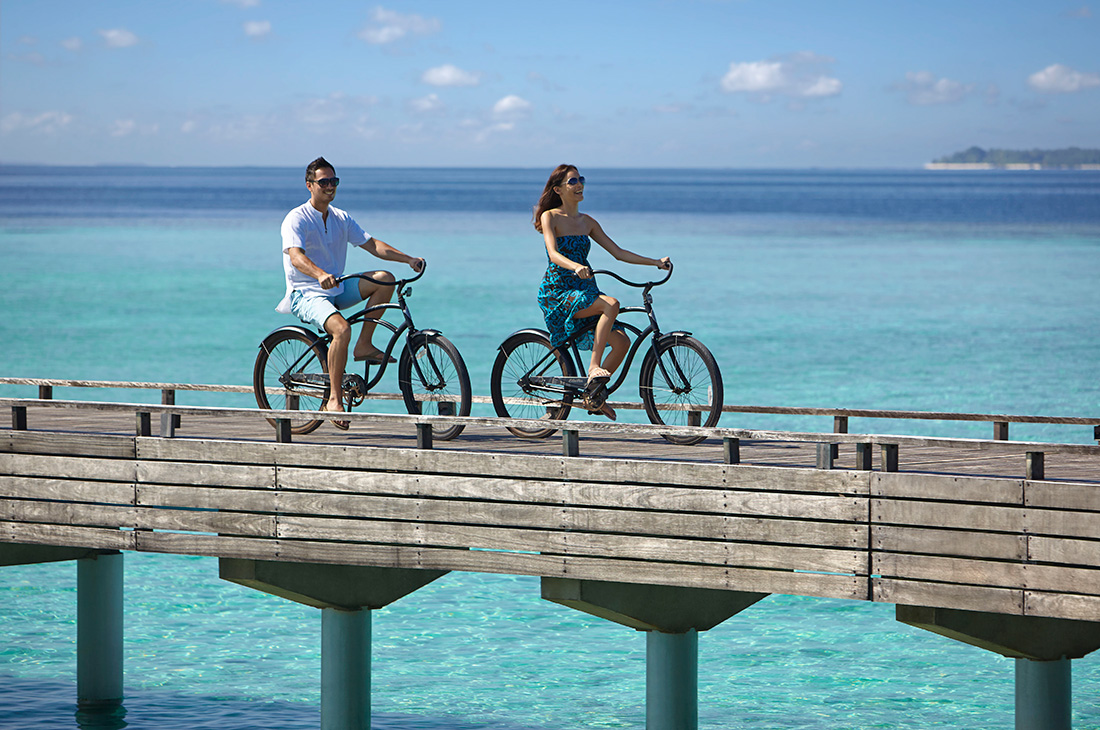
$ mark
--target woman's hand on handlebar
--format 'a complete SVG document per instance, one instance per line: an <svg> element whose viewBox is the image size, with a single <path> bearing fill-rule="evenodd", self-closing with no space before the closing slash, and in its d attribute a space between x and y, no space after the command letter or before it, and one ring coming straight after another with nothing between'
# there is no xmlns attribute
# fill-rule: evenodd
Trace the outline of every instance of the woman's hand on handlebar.
<svg viewBox="0 0 1100 730"><path fill-rule="evenodd" d="M657 268L664 270L669 270L672 268L672 264L670 258L666 256L658 260L658 263L656 264Z"/></svg>
<svg viewBox="0 0 1100 730"><path fill-rule="evenodd" d="M419 273L423 271L426 264L425 259L421 258L414 258L408 262L410 267L416 272Z"/></svg>

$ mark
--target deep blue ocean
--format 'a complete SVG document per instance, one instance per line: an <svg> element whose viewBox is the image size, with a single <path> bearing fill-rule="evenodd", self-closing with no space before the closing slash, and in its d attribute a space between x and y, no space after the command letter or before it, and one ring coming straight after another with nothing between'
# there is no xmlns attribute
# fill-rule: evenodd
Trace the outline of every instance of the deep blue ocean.
<svg viewBox="0 0 1100 730"><path fill-rule="evenodd" d="M583 207L625 249L674 259L675 275L653 293L662 328L690 330L712 349L723 371L727 404L839 407L1074 416L1100 416L1100 171L582 170L588 181ZM294 320L273 310L283 292L278 225L287 211L307 199L302 170L275 168L76 168L0 166L0 376L249 384L257 343L271 329ZM541 600L535 578L453 573L374 615L374 727L385 729L524 730L645 727L645 636ZM892 606L776 595L700 636L700 727L718 729L1007 728L1013 726L1013 661L897 623ZM318 727L320 612L219 580L212 559L129 553L126 557L126 715L128 727L156 730ZM476 394L485 395L496 345L517 328L542 325L535 296L547 256L529 217L549 169L341 169L336 205L351 212L369 233L429 262L410 302L418 325L442 330L463 352ZM75 711L75 565L0 567L0 728L79 728ZM1074 661L1075 728L1100 728L1100 658ZM852 420L851 431L991 437L990 424ZM722 426L829 431L831 418L725 414ZM1092 443L1092 428L1012 425L1012 439ZM61 389L56 397L159 401L159 392ZM252 406L251 396L179 393L179 403ZM641 279L652 271L593 254L593 264ZM637 303L637 291L600 282L627 305ZM353 250L348 268L376 268L370 255ZM36 395L30 387L0 386L0 395Z"/></svg>

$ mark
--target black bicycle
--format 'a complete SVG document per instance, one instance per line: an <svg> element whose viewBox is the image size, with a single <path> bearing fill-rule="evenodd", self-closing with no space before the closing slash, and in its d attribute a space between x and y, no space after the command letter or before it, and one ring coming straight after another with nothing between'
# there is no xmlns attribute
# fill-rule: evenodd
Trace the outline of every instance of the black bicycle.
<svg viewBox="0 0 1100 730"><path fill-rule="evenodd" d="M611 271L599 270L592 274L606 274L631 287L642 288L642 307L622 307L619 313L645 312L650 324L643 330L618 320L633 336L634 340L614 382L589 384L588 378L576 374L586 371L575 341L584 333L596 327L595 321L571 336L560 346L554 347L547 332L540 329L523 329L512 334L499 346L491 377L491 397L497 415L502 417L532 419L566 419L576 398L591 412L597 412L605 397L622 386L635 355L646 339L652 344L642 360L639 385L641 399L649 420L655 424L715 427L721 415L724 395L721 374L712 353L688 331L661 333L653 311L651 289L668 281L672 273L672 265L662 280L642 283L629 282ZM525 438L546 438L556 429L507 427L513 434ZM699 443L706 436L663 434L664 438L673 443L687 445Z"/></svg>
<svg viewBox="0 0 1100 730"><path fill-rule="evenodd" d="M341 394L348 410L361 404L370 390L376 386L384 374L391 354L403 333L406 341L397 362L399 388L408 413L469 416L471 402L471 387L467 369L458 349L437 330L415 328L407 300L412 294L411 284L424 275L424 267L417 276L392 282L378 281L366 274L352 274L336 280L363 279L395 289L397 301L367 307L348 318L349 325L373 321L392 332L384 350L385 356L372 377L370 373L371 363L366 363L363 375L345 373ZM328 398L330 385L327 369L328 349L333 337L299 325L288 325L272 331L260 344L253 377L255 396L260 409L319 411ZM291 421L291 433L307 434L319 427L324 420L304 415ZM464 425L433 426L433 439L452 440L462 432ZM398 326L382 319L383 312L392 309L400 309L404 321Z"/></svg>

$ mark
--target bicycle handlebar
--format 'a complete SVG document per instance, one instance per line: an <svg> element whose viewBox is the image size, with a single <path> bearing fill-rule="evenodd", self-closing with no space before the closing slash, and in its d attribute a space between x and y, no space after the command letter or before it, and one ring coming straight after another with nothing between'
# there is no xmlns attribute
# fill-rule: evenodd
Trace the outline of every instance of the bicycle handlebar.
<svg viewBox="0 0 1100 730"><path fill-rule="evenodd" d="M353 278L366 280L384 286L393 286L402 287L407 284L415 282L422 277L426 270L427 264L425 260L421 269L414 277L406 279L399 279L393 282L381 281L374 278L364 273L349 274L336 279L337 284L345 281Z"/></svg>
<svg viewBox="0 0 1100 730"><path fill-rule="evenodd" d="M672 274L673 268L672 262L670 260L668 269L664 278L658 281L654 281L639 283L629 281L623 278L614 272L607 270L592 270L593 277L597 274L604 274L609 275L626 285L638 288L643 288L661 285L668 281Z"/></svg>

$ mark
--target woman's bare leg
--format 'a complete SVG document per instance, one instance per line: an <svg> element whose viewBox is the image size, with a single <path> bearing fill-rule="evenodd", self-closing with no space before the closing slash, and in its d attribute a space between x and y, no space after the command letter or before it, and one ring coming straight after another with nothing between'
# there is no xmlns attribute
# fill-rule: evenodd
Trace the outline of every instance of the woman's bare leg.
<svg viewBox="0 0 1100 730"><path fill-rule="evenodd" d="M594 342L588 371L590 378L596 369L603 369L609 376L621 364L629 347L630 340L623 332L612 329L620 309L619 301L603 294L598 299L587 308L576 313L573 318L579 319L599 315L599 319L594 332ZM611 344L611 352L605 359L603 355L607 344Z"/></svg>

